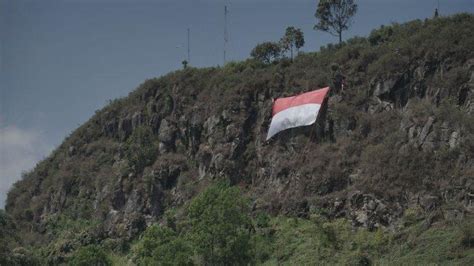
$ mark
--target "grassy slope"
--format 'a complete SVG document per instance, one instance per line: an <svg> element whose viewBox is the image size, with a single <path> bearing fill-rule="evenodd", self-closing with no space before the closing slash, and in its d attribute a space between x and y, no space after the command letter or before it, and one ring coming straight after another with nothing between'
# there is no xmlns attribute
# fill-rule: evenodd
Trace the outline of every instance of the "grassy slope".
<svg viewBox="0 0 474 266"><path fill-rule="evenodd" d="M362 228L354 229L343 220L321 222L316 219L308 220L280 217L271 220L271 226L275 231L271 241L267 242L271 247L270 260L264 262L265 265L308 265L318 261L327 264L363 265L368 262L378 265L424 265L431 264L472 265L474 261L474 241L473 236L474 224L465 222L460 224L437 224L425 230L420 230L423 222L406 227L399 233L393 233L380 231L370 232ZM470 237L470 245L463 242ZM470 236L465 235L469 231Z"/></svg>

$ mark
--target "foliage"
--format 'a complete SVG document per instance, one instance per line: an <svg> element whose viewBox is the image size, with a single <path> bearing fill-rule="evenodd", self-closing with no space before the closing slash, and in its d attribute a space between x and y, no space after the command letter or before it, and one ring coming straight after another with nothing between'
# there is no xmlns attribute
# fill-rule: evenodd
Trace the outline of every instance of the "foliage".
<svg viewBox="0 0 474 266"><path fill-rule="evenodd" d="M98 221L86 219L77 219L64 215L51 215L44 225L46 229L54 240L49 242L48 244L40 247L36 250L45 264L57 264L64 263L71 255L75 254L74 251L84 246L96 244L98 241L97 237L94 233L94 229L98 225Z"/></svg>
<svg viewBox="0 0 474 266"><path fill-rule="evenodd" d="M423 220L407 227L405 231L397 234L381 229L372 231L362 228L352 228L345 219L329 220L315 213L309 220L298 218L293 218L280 216L272 218L270 223L274 231L269 238L266 231L258 231L258 247L268 252L264 259L257 262L267 265L304 265L313 264L317 261L332 265L397 265L444 264L471 265L474 258L472 246L465 246L467 238L472 240L472 222L459 225L451 225L441 224L436 227L420 230L419 225ZM463 237L463 233L468 232L471 238Z"/></svg>
<svg viewBox="0 0 474 266"><path fill-rule="evenodd" d="M81 248L74 253L68 264L74 266L92 266L90 265L99 266L107 266L112 265L112 261L102 248L98 246L94 245L90 245Z"/></svg>
<svg viewBox="0 0 474 266"><path fill-rule="evenodd" d="M247 207L248 203L240 194L238 189L220 183L211 186L197 196L190 204L187 210L187 216L177 226L174 216L174 212L167 212L166 217L167 224L173 228L156 224L148 228L143 234L133 249L134 259L138 265L179 265L204 264L219 265L227 263L240 264L246 264L253 261L253 249L252 234L249 230L251 223Z"/></svg>
<svg viewBox="0 0 474 266"><path fill-rule="evenodd" d="M10 252L6 254L2 254L0 258L0 265L17 266L15 265L22 266L31 266L42 265L41 260L41 259L37 257L34 253L29 250L22 247L19 247L14 249Z"/></svg>
<svg viewBox="0 0 474 266"><path fill-rule="evenodd" d="M281 48L279 44L271 42L266 42L259 44L252 50L250 55L254 58L262 62L267 64L279 58L281 54Z"/></svg>
<svg viewBox="0 0 474 266"><path fill-rule="evenodd" d="M64 215L53 215L48 218L45 224L47 229L52 235L59 236L63 236L68 235L72 233L84 233L95 226L99 224L99 222L95 220L89 219L75 219L71 217Z"/></svg>
<svg viewBox="0 0 474 266"><path fill-rule="evenodd" d="M8 253L8 247L12 244L14 244L10 242L16 242L15 239L15 225L11 219L5 212L4 210L0 209L0 254L3 255Z"/></svg>
<svg viewBox="0 0 474 266"><path fill-rule="evenodd" d="M258 214L255 219L256 226L260 228L265 228L269 226L269 223L270 219L269 215L263 212L258 213Z"/></svg>
<svg viewBox="0 0 474 266"><path fill-rule="evenodd" d="M135 259L136 263L140 265L191 265L192 261L191 258L193 254L192 247L189 241L178 235L176 232L169 228L158 225L153 225L146 230L134 249Z"/></svg>
<svg viewBox="0 0 474 266"><path fill-rule="evenodd" d="M304 46L305 41L304 40L304 35L301 29L291 26L286 28L285 35L281 38L280 43L281 48L282 46L282 51L284 52L289 50L290 51L291 59L293 59L293 49L299 50L300 48Z"/></svg>
<svg viewBox="0 0 474 266"><path fill-rule="evenodd" d="M369 41L371 45L377 45L389 41L392 36L394 33L393 28L389 26L389 27L382 25L379 30L373 31L371 33L368 38Z"/></svg>
<svg viewBox="0 0 474 266"><path fill-rule="evenodd" d="M462 236L466 228L473 228L472 220L460 225L439 224L427 229L420 229L420 224L425 221L422 221L417 224L412 226L398 236L398 240L391 245L390 251L382 256L379 260L380 264L403 265L438 264L439 265L471 265L474 261L474 256L473 247L462 247Z"/></svg>
<svg viewBox="0 0 474 266"><path fill-rule="evenodd" d="M327 32L333 35L339 37L339 44L343 43L342 42L342 32L346 30L350 27L352 22L352 18L357 11L357 5L354 0L320 0L318 4L315 16L317 20L317 24L313 27L316 29Z"/></svg>
<svg viewBox="0 0 474 266"><path fill-rule="evenodd" d="M248 213L248 202L240 195L240 191L236 188L222 184L218 184L210 187L194 199L191 203L188 210L190 229L190 236L194 244L199 255L201 255L204 264L216 264L220 265L229 262L240 265L248 263L252 261L252 253L253 249L251 239L251 223Z"/></svg>
<svg viewBox="0 0 474 266"><path fill-rule="evenodd" d="M0 265L39 265L39 261L37 257L29 250L18 246L20 245L18 237L15 232L16 227L13 220L3 211L5 210L0 209Z"/></svg>

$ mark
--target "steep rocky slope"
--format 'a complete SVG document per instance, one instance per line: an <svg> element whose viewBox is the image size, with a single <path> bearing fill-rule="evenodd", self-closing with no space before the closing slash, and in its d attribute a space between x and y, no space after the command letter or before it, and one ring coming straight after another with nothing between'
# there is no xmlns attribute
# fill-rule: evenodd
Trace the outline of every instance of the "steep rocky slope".
<svg viewBox="0 0 474 266"><path fill-rule="evenodd" d="M267 66L252 60L230 63L223 67L199 69L190 68L145 81L126 98L115 100L98 112L86 123L76 130L46 159L14 186L8 196L6 211L16 222L25 243L49 243L55 239L54 229L59 220L94 221L90 231L80 239L81 245L113 238L127 241L134 238L149 225L162 219L165 210L182 206L211 182L225 179L242 188L252 200L252 210L305 218L317 211L330 219L345 217L355 226L396 230L400 219L406 211L416 209L431 215L430 222L440 219L455 220L472 218L474 205L474 16L463 14L452 17L398 24L376 30L367 38L353 38L340 47L329 45L319 52L301 54L292 62L284 58ZM332 93L317 125L280 133L269 142L265 141L273 98L285 96L330 85ZM342 91L340 77L345 76L346 85Z"/></svg>

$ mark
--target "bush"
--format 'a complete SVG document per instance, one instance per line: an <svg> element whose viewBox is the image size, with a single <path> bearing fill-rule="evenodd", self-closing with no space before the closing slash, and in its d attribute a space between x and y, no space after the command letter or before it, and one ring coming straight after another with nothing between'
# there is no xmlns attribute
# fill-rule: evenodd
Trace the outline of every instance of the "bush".
<svg viewBox="0 0 474 266"><path fill-rule="evenodd" d="M278 43L268 42L263 42L265 43L258 44L251 52L251 56L256 59L264 63L269 63L277 59L281 56L281 48Z"/></svg>
<svg viewBox="0 0 474 266"><path fill-rule="evenodd" d="M34 255L31 251L26 249L22 247L19 247L14 249L9 253L0 256L0 265L19 266L29 266L42 265L39 258Z"/></svg>
<svg viewBox="0 0 474 266"><path fill-rule="evenodd" d="M372 31L368 38L371 45L376 45L389 41L393 34L393 28L390 26L384 26L382 25L380 29Z"/></svg>
<svg viewBox="0 0 474 266"><path fill-rule="evenodd" d="M112 265L111 259L108 256L99 246L93 245L88 245L90 246L83 247L76 251L73 256L69 262L69 265L76 266L105 266Z"/></svg>
<svg viewBox="0 0 474 266"><path fill-rule="evenodd" d="M256 220L255 222L257 227L261 228L265 228L269 226L269 223L270 219L269 215L263 212L261 212L256 216Z"/></svg>
<svg viewBox="0 0 474 266"><path fill-rule="evenodd" d="M139 265L192 265L192 260L191 260L193 253L189 241L179 236L176 232L169 228L158 225L153 225L147 229L134 250L135 258L135 262Z"/></svg>
<svg viewBox="0 0 474 266"><path fill-rule="evenodd" d="M253 259L252 252L253 248L250 229L251 225L251 221L248 215L248 202L240 195L240 191L236 188L221 184L209 187L192 201L188 211L190 226L190 235L197 252L202 258L204 264L249 264Z"/></svg>

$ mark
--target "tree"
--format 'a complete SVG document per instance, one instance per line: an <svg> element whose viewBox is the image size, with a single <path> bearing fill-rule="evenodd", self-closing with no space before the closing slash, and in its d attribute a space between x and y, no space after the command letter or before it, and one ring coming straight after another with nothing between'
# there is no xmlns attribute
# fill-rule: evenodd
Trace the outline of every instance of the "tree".
<svg viewBox="0 0 474 266"><path fill-rule="evenodd" d="M303 47L305 42L304 39L304 35L300 28L298 29L294 27L291 26L286 28L286 30L285 34L280 41L280 45L281 45L283 51L287 51L289 50L291 55L291 59L293 59L293 50L295 47L298 52L299 48Z"/></svg>
<svg viewBox="0 0 474 266"><path fill-rule="evenodd" d="M107 266L112 265L112 262L105 252L98 246L94 245L90 245L82 248L75 252L75 253L69 262L69 265L78 266L87 266L91 265L100 266Z"/></svg>
<svg viewBox="0 0 474 266"><path fill-rule="evenodd" d="M318 4L315 16L317 20L317 23L314 27L314 29L324 31L329 33L334 36L339 36L339 44L343 43L342 42L342 32L350 27L352 22L352 18L357 11L357 5L354 0L320 0Z"/></svg>
<svg viewBox="0 0 474 266"><path fill-rule="evenodd" d="M192 259L193 253L191 245L188 241L173 230L169 228L155 224L146 230L134 250L135 255L136 253L135 262L139 265L192 265Z"/></svg>
<svg viewBox="0 0 474 266"><path fill-rule="evenodd" d="M202 258L204 265L246 265L252 262L253 258L253 242L251 241L252 235L250 230L251 226L251 220L248 214L248 202L241 196L240 192L237 188L228 186L223 184L219 184L210 187L194 199L190 205L188 212L190 227L190 236L193 242L197 252Z"/></svg>
<svg viewBox="0 0 474 266"><path fill-rule="evenodd" d="M251 52L251 56L258 60L263 62L265 63L269 63L273 60L277 59L280 56L281 52L281 48L279 44L272 42L263 42L265 43L258 44Z"/></svg>
<svg viewBox="0 0 474 266"><path fill-rule="evenodd" d="M40 265L40 260L34 254L31 250L21 247L17 247L20 245L19 241L20 239L17 233L18 228L14 221L10 216L6 214L4 210L0 209L0 265Z"/></svg>

